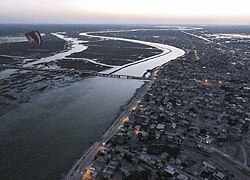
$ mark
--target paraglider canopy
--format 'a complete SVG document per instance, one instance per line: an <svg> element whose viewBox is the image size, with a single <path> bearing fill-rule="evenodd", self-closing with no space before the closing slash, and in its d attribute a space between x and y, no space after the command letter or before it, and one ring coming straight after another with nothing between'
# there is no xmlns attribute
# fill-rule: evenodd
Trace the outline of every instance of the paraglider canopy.
<svg viewBox="0 0 250 180"><path fill-rule="evenodd" d="M27 38L29 42L34 43L38 45L41 45L42 43L42 39L40 33L37 31L30 31L32 32L27 32L25 35Z"/></svg>

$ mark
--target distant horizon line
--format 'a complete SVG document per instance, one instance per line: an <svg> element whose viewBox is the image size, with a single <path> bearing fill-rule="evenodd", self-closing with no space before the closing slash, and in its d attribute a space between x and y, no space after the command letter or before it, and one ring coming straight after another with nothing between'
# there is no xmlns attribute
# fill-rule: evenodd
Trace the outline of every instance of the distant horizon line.
<svg viewBox="0 0 250 180"><path fill-rule="evenodd" d="M0 25L132 25L151 26L185 26L183 25L188 26L250 26L250 24L246 24L242 23L243 24L239 24L231 23L233 24L225 23L209 23L205 24L195 23L182 23L178 24L166 23L165 24L151 23L146 24L144 23L22 23L24 22L16 23L12 23L0 22Z"/></svg>

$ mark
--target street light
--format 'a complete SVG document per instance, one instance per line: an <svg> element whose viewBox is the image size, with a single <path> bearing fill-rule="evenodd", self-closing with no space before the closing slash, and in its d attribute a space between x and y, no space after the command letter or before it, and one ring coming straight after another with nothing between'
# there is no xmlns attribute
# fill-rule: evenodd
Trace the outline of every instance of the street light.
<svg viewBox="0 0 250 180"><path fill-rule="evenodd" d="M133 111L137 110L136 109L136 106L134 106L130 109Z"/></svg>
<svg viewBox="0 0 250 180"><path fill-rule="evenodd" d="M123 122L128 122L129 120L128 116L127 118L126 116L124 119L123 117Z"/></svg>

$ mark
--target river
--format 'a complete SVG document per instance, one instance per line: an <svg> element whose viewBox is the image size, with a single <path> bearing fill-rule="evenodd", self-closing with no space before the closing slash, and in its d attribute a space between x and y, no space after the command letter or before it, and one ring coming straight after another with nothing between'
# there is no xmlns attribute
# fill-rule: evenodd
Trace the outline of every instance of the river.
<svg viewBox="0 0 250 180"><path fill-rule="evenodd" d="M110 78L92 77L72 84L70 86L51 90L40 94L32 99L29 103L24 103L12 111L0 117L0 179L23 179L27 180L32 179L55 179L61 177L62 173L66 173L70 169L72 165L91 144L91 143L99 140L101 136L110 125L117 115L120 106L124 105L133 95L137 89L145 82L137 80L131 80ZM120 39L120 40L149 45L162 49L163 53L159 56L152 58L142 60L141 63L131 64L126 67L113 68L108 71L128 75L141 76L146 70L163 64L184 54L184 51L174 47L166 45L129 39ZM78 39L70 39L73 49L69 52L74 52L87 48L80 45ZM46 62L65 55L66 54L59 54L29 64L29 66L33 65L37 63ZM106 38L115 39L110 37L100 37Z"/></svg>
<svg viewBox="0 0 250 180"><path fill-rule="evenodd" d="M149 42L131 39L113 37L109 37L100 35L92 35L89 33L80 33L80 35L90 37L97 37L102 39L111 40L116 40L135 43L141 44L153 47L162 50L162 53L148 58L143 59L139 61L131 63L121 66L112 68L108 70L104 71L104 73L108 73L106 74L113 73L118 75L122 75L135 76L142 77L145 72L149 69L152 69L158 66L160 66L172 60L185 54L185 51L176 47L164 44ZM131 30L129 31L134 31L136 30ZM129 30L126 30L127 33ZM120 32L122 31L117 31Z"/></svg>
<svg viewBox="0 0 250 180"><path fill-rule="evenodd" d="M54 179L70 168L72 164L91 143L98 140L118 114L120 106L125 104L133 95L136 89L142 85L144 81L95 77L97 78L88 78L80 82L75 83L68 87L57 89L41 94L33 99L28 103L23 104L18 108L0 118L0 158L1 162L0 169L0 179L14 179L14 177L18 177L26 179Z"/></svg>

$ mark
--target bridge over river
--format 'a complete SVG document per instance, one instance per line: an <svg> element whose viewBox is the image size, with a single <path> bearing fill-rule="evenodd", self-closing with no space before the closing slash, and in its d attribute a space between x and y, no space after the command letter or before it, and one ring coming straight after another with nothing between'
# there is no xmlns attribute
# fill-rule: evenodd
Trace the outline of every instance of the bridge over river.
<svg viewBox="0 0 250 180"><path fill-rule="evenodd" d="M146 77L142 76L143 77L135 76L125 75L121 75L109 73L104 73L95 71L85 70L67 69L56 69L46 68L28 67L19 66L7 65L2 65L1 68L6 69L11 69L26 70L35 71L52 72L64 73L77 74L84 74L92 76L108 77L113 78L129 79L146 80L151 80L151 78L150 77Z"/></svg>

